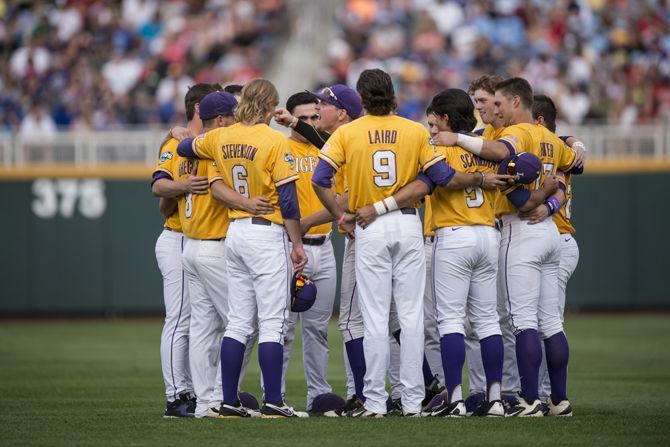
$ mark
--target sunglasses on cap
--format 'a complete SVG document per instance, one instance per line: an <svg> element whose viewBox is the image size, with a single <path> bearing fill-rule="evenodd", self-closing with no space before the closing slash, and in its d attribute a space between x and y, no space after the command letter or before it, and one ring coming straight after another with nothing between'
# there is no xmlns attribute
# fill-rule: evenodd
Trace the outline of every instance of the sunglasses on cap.
<svg viewBox="0 0 670 447"><path fill-rule="evenodd" d="M341 102L335 94L330 87L325 87L319 92L324 96L329 98L336 102L340 108L345 109L344 105Z"/></svg>

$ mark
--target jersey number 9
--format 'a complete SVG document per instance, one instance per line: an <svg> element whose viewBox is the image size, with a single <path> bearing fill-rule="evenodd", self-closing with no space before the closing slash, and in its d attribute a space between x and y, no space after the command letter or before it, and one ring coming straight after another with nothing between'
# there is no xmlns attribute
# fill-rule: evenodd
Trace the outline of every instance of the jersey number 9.
<svg viewBox="0 0 670 447"><path fill-rule="evenodd" d="M395 153L389 150L378 150L373 155L373 169L376 174L373 177L375 185L379 187L389 187L394 185L397 181L396 164L396 157Z"/></svg>

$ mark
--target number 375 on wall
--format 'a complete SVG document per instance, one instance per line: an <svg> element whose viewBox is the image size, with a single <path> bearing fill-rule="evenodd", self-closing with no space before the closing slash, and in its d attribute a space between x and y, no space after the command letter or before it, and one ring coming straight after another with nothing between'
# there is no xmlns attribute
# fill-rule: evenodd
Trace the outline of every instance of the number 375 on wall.
<svg viewBox="0 0 670 447"><path fill-rule="evenodd" d="M49 219L58 216L68 219L73 217L76 211L84 217L90 219L96 219L102 216L106 209L105 185L101 179L38 179L33 182L32 187L34 197L31 206L33 212L38 218Z"/></svg>

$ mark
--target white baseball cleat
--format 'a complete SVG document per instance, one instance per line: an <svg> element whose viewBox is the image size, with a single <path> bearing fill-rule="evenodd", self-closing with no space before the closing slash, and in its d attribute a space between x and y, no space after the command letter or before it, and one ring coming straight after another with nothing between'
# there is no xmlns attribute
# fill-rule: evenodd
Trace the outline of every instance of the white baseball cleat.
<svg viewBox="0 0 670 447"><path fill-rule="evenodd" d="M529 404L523 396L518 396L519 403L515 406L511 408L506 412L505 417L544 417L543 406L540 400L536 399Z"/></svg>
<svg viewBox="0 0 670 447"><path fill-rule="evenodd" d="M549 408L548 416L553 416L568 417L572 416L572 411L570 403L568 400L564 400L554 405L552 398L547 398L547 404Z"/></svg>
<svg viewBox="0 0 670 447"><path fill-rule="evenodd" d="M373 418L382 418L386 416L383 414L375 413L371 411L365 409L365 407L361 406L361 407L354 410L349 414L349 417Z"/></svg>

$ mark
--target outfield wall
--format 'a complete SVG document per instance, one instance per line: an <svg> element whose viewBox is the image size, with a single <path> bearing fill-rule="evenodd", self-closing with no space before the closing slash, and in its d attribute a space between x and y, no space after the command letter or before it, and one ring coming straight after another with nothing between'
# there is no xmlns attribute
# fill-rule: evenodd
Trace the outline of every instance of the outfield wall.
<svg viewBox="0 0 670 447"><path fill-rule="evenodd" d="M130 168L103 172L95 170L42 170L34 179L35 169L28 173L0 171L0 193L3 198L4 215L0 222L0 232L4 237L0 258L0 314L63 313L114 314L162 312L161 281L154 254L154 245L163 225L156 198L151 195L146 168ZM669 190L670 172L593 173L574 180L573 220L581 254L579 266L568 287L567 308L618 309L670 308L670 296L665 281L670 261L670 209L662 198ZM339 267L344 241L337 235L334 242Z"/></svg>

